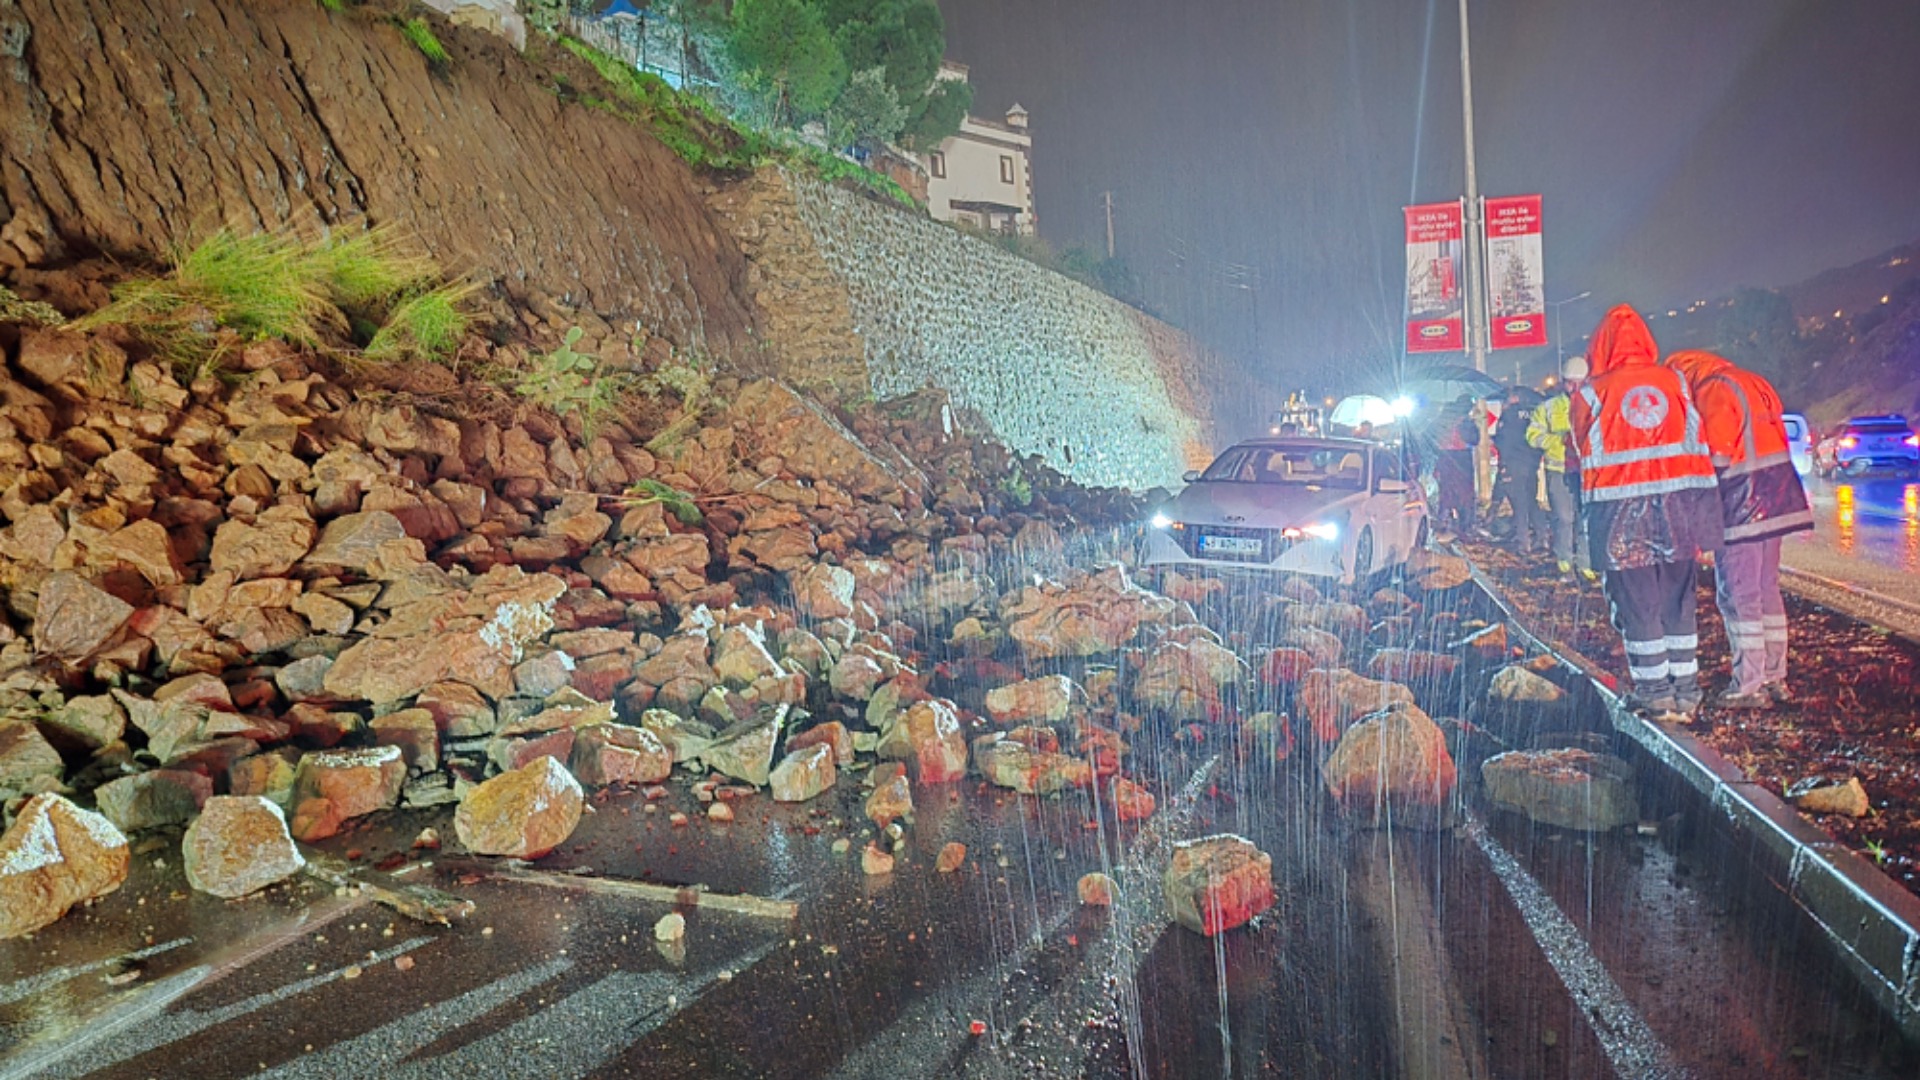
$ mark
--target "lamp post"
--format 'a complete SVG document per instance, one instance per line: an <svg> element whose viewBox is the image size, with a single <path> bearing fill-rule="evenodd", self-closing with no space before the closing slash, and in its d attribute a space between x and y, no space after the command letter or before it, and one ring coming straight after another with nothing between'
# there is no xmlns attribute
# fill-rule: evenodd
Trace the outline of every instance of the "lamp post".
<svg viewBox="0 0 1920 1080"><path fill-rule="evenodd" d="M1463 143L1465 166L1464 240L1468 285L1466 310L1468 355L1475 370L1485 373L1488 349L1485 284L1482 278L1481 223L1482 213L1478 191L1475 158L1468 19L1468 0L1459 0L1461 75L1463 115Z"/></svg>
<svg viewBox="0 0 1920 1080"><path fill-rule="evenodd" d="M1557 301L1548 301L1549 305L1554 311L1554 334L1557 352L1557 360L1556 375L1565 369L1565 353L1560 310L1563 305L1588 298L1593 294L1588 290L1574 296Z"/></svg>

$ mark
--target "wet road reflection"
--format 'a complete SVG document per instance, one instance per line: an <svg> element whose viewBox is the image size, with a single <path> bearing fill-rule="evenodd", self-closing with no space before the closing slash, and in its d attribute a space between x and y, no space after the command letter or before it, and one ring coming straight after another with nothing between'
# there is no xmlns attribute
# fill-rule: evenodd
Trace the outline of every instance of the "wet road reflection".
<svg viewBox="0 0 1920 1080"><path fill-rule="evenodd" d="M1816 514L1816 530L1812 537L1796 536L1794 544L1823 548L1835 554L1855 558L1900 572L1920 572L1920 485L1898 478L1828 481L1808 477L1807 492Z"/></svg>

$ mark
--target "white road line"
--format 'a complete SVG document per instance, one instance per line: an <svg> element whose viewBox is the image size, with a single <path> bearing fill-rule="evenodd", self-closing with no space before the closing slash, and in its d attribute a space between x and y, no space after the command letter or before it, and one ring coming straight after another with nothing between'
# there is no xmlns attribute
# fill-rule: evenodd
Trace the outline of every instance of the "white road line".
<svg viewBox="0 0 1920 1080"><path fill-rule="evenodd" d="M34 995L61 983L101 970L121 962L145 959L193 943L192 937L183 937L112 957L83 964L57 968L14 982L0 985L0 1005L10 1004Z"/></svg>
<svg viewBox="0 0 1920 1080"><path fill-rule="evenodd" d="M344 978L348 967L367 967L394 959L434 940L427 936L413 938L352 964L282 986L206 1012L187 1008L167 1015L154 1015L201 984L214 969L203 964L154 985L150 996L136 1000L124 1015L108 1017L87 1026L93 1037L80 1037L52 1047L3 1075L6 1080L25 1079L60 1064L62 1076L79 1076L98 1071L252 1013L312 989Z"/></svg>
<svg viewBox="0 0 1920 1080"><path fill-rule="evenodd" d="M1532 875L1488 834L1482 822L1470 819L1463 828L1485 855L1549 961L1590 1026L1617 1074L1636 1080L1675 1080L1688 1075L1632 1005L1578 930Z"/></svg>

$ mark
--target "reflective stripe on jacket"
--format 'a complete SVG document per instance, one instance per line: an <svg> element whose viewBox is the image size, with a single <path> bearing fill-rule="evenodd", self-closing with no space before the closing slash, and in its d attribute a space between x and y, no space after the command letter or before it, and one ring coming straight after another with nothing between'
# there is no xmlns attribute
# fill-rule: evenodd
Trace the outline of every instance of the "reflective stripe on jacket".
<svg viewBox="0 0 1920 1080"><path fill-rule="evenodd" d="M1704 438L1716 469L1727 542L1755 541L1813 528L1812 513L1789 451L1790 443L1782 417L1784 408L1773 386L1758 374L1738 368L1725 358L1703 350L1682 350L1665 362L1689 383L1702 414Z"/></svg>
<svg viewBox="0 0 1920 1080"><path fill-rule="evenodd" d="M1568 446L1572 431L1570 415L1570 395L1564 392L1555 395L1534 410L1526 430L1526 440L1529 445L1542 451L1544 464L1549 471L1565 473L1568 463Z"/></svg>
<svg viewBox="0 0 1920 1080"><path fill-rule="evenodd" d="M1581 471L1583 492L1589 502L1606 502L1697 488L1714 488L1717 483L1713 464L1701 433L1701 418L1686 384L1675 372L1652 365L1634 365L1596 375L1583 386L1570 411Z"/></svg>

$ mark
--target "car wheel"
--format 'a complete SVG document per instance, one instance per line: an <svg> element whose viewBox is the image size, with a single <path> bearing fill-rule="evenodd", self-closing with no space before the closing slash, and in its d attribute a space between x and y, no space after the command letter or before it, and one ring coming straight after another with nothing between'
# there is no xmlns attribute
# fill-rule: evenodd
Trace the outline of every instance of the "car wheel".
<svg viewBox="0 0 1920 1080"><path fill-rule="evenodd" d="M1357 539L1353 559L1353 583L1357 586L1362 584L1371 576L1374 556L1374 540L1371 526L1364 528Z"/></svg>

